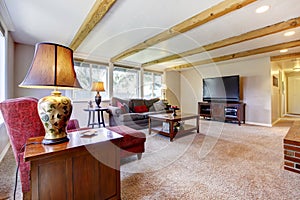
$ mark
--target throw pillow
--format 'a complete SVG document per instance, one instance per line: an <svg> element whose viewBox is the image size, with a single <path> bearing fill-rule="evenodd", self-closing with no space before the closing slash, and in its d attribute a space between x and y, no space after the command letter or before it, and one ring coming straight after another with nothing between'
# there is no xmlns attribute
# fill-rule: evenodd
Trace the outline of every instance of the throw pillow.
<svg viewBox="0 0 300 200"><path fill-rule="evenodd" d="M145 104L149 109L153 104L154 103L160 100L159 98L154 98L150 99L146 99L144 100Z"/></svg>
<svg viewBox="0 0 300 200"><path fill-rule="evenodd" d="M137 106L145 105L144 100L145 99L131 99L128 105L131 111L132 110L134 113L134 107Z"/></svg>
<svg viewBox="0 0 300 200"><path fill-rule="evenodd" d="M117 107L119 107L122 111L122 113L126 113L126 110L121 102L117 101Z"/></svg>
<svg viewBox="0 0 300 200"><path fill-rule="evenodd" d="M165 106L163 102L161 101L157 101L159 102L155 102L153 105L155 109L155 111L161 111L165 109Z"/></svg>
<svg viewBox="0 0 300 200"><path fill-rule="evenodd" d="M153 105L149 108L149 112L155 112L156 111L154 105Z"/></svg>
<svg viewBox="0 0 300 200"><path fill-rule="evenodd" d="M138 106L135 106L134 109L135 112L138 113L148 112L148 109L146 105L142 105Z"/></svg>
<svg viewBox="0 0 300 200"><path fill-rule="evenodd" d="M129 113L130 111L129 106L125 103L123 103L123 106L126 112Z"/></svg>

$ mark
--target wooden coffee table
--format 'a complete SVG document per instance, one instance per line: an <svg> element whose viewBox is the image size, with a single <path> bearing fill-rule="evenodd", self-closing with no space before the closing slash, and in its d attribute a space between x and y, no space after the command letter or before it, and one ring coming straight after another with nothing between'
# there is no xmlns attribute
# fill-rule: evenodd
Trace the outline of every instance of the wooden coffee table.
<svg viewBox="0 0 300 200"><path fill-rule="evenodd" d="M170 137L170 141L172 142L174 137L178 134L182 134L193 131L193 130L197 130L197 133L199 133L199 115L193 114L189 114L179 113L175 116L172 115L172 113L165 113L163 114L157 114L149 115L149 133L150 135L152 131L163 135L166 136ZM181 127L178 130L174 128L174 125L179 122L183 122L187 120L192 120L190 119L195 119L196 121L196 125L194 126L187 124L185 124ZM153 127L151 122L155 120L157 121L161 121L164 125L168 125L166 126L157 126Z"/></svg>

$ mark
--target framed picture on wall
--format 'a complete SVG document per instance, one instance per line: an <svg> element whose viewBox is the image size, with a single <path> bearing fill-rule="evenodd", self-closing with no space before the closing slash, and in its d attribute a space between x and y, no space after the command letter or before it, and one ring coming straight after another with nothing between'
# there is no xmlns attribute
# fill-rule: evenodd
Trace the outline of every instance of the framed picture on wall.
<svg viewBox="0 0 300 200"><path fill-rule="evenodd" d="M275 76L273 76L273 86L278 87L278 78Z"/></svg>

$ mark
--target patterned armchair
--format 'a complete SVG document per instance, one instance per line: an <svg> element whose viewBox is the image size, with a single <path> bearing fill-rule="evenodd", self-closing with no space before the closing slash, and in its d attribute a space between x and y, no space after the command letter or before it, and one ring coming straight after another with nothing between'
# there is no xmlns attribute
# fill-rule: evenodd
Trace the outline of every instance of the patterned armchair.
<svg viewBox="0 0 300 200"><path fill-rule="evenodd" d="M30 97L23 97L21 98L9 99L4 101L0 103L0 109L2 113L6 127L7 131L12 147L16 162L18 163L18 156L20 159L20 166L19 164L21 182L22 186L23 197L27 195L30 190L30 162L24 162L23 156L24 152L24 148L23 146L26 142L28 138L32 137L41 136L45 135L45 131L43 126L40 120L37 109L37 104L38 100L34 98Z"/></svg>
<svg viewBox="0 0 300 200"><path fill-rule="evenodd" d="M80 128L80 127L79 123L77 119L73 119L69 120L67 127L67 132L70 133L76 131L87 130L92 128L86 127Z"/></svg>

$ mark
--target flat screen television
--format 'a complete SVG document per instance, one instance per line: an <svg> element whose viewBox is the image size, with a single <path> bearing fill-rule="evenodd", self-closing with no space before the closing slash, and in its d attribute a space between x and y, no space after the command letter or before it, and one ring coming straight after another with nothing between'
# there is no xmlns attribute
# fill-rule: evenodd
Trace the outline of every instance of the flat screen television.
<svg viewBox="0 0 300 200"><path fill-rule="evenodd" d="M203 101L219 101L234 102L238 102L240 99L240 79L239 75L235 75L231 76L227 76L211 78L207 78L203 79Z"/></svg>

